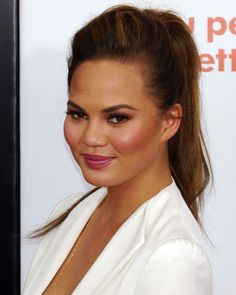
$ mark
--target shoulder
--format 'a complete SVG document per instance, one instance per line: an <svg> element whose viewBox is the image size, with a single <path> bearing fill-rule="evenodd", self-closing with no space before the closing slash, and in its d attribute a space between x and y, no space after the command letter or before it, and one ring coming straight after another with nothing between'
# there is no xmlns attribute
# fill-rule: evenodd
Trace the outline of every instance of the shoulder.
<svg viewBox="0 0 236 295"><path fill-rule="evenodd" d="M204 249L198 244L194 242L184 238L174 238L166 241L156 247L153 251L149 259L149 262L161 261L166 263L171 262L172 265L175 262L176 267L177 265L180 271L182 269L187 271L187 268L196 267L197 265L201 266L201 263L208 264L208 259Z"/></svg>
<svg viewBox="0 0 236 295"><path fill-rule="evenodd" d="M50 231L45 235L38 239L38 244L37 249L31 262L30 268L27 277L25 285L26 287L28 284L33 278L38 269L39 265L41 265L43 259L48 252L50 248L49 245L52 245L55 238L56 238L57 234L60 230L60 226L57 226L57 227ZM86 195L89 195L90 192L79 192L74 194L73 194L66 197L59 202L51 212L48 219L47 223L49 223L58 217L62 214L68 209L75 204ZM84 199L84 201L79 204L86 202Z"/></svg>
<svg viewBox="0 0 236 295"><path fill-rule="evenodd" d="M103 197L107 190L105 187L96 187L86 192L79 192L66 197L66 198L62 199L51 212L49 216L48 221L49 222L56 218L72 207L73 209L79 207L85 207L89 204L95 202L95 203L100 201L98 200Z"/></svg>
<svg viewBox="0 0 236 295"><path fill-rule="evenodd" d="M149 203L147 207L147 216L148 214L146 229L147 235L150 240L152 240L152 244L154 248L158 245L160 245L164 242L170 240L181 239L185 240L190 241L199 245L204 249L205 247L205 241L202 230L192 214L190 210L186 204L178 188L174 182L171 185L162 191L154 198Z"/></svg>
<svg viewBox="0 0 236 295"><path fill-rule="evenodd" d="M46 224L48 224L53 221L55 220L75 204L80 203L79 200L87 193L80 192L66 197L59 202L51 212L49 216ZM34 256L33 263L39 258L47 251L48 245L50 245L60 230L61 226L63 222L51 230L46 234L39 238L38 243L37 251L36 251Z"/></svg>
<svg viewBox="0 0 236 295"><path fill-rule="evenodd" d="M166 241L155 248L143 268L137 288L138 292L134 294L143 294L144 291L151 295L152 294L180 295L184 294L193 295L208 295L212 294L212 273L210 263L204 250L196 243L184 238L174 238Z"/></svg>

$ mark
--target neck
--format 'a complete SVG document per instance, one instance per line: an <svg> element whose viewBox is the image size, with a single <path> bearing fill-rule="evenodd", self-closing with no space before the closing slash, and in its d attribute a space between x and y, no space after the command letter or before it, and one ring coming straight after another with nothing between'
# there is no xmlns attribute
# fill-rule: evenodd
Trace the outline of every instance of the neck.
<svg viewBox="0 0 236 295"><path fill-rule="evenodd" d="M156 173L151 175L143 176L141 175L138 177L116 186L108 187L108 192L107 197L102 207L103 207L105 213L104 215L104 219L109 220L119 220L131 214L143 203L158 193L164 188L172 183L172 179L171 174L169 168L161 171L161 173Z"/></svg>

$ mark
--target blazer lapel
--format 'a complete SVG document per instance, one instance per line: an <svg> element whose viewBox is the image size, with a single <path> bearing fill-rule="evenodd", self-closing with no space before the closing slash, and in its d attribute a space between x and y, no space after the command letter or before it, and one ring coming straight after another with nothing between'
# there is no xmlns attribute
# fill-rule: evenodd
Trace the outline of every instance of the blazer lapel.
<svg viewBox="0 0 236 295"><path fill-rule="evenodd" d="M145 220L146 204L143 204L124 222L111 239L93 264L80 283L74 291L73 294L79 294L83 295L92 294L98 294L116 275L119 271L133 256L136 252L143 244L145 240Z"/></svg>
<svg viewBox="0 0 236 295"><path fill-rule="evenodd" d="M96 191L75 208L61 225L56 229L56 233L52 233L46 236L42 242L45 245L41 245L41 252L37 254L37 269L33 269L28 279L27 289L22 294L29 295L33 294L37 295L42 294L64 261L69 252L87 221L97 206L107 194L107 189L103 187ZM110 240L72 294L82 294L80 295L94 294L105 287L119 271L133 256L139 248L143 245L145 238L145 220L146 204L144 203L125 221Z"/></svg>
<svg viewBox="0 0 236 295"><path fill-rule="evenodd" d="M96 191L75 208L72 211L63 223L59 225L58 229L56 233L49 233L42 241L41 249L44 248L39 255L38 253L37 269L33 269L33 272L28 279L28 287L24 293L25 295L38 294L42 294L64 261L69 252L76 240L79 234L94 210L102 199L106 196L107 190L106 188L101 188ZM45 247L42 245L45 244Z"/></svg>

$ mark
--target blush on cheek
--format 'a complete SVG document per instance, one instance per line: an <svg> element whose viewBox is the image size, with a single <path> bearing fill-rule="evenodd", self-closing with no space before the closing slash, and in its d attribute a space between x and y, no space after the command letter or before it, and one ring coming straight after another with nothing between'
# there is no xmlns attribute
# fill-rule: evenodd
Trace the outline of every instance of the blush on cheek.
<svg viewBox="0 0 236 295"><path fill-rule="evenodd" d="M76 131L76 127L75 129L72 124L71 124L65 120L64 127L64 135L65 139L69 146L74 146L78 140L78 135Z"/></svg>
<svg viewBox="0 0 236 295"><path fill-rule="evenodd" d="M123 132L123 134L119 134L119 136L113 137L113 143L117 150L121 153L131 153L135 152L135 151L143 148L143 147L146 143L146 141L149 141L149 135L146 128L140 128L142 129L131 130Z"/></svg>

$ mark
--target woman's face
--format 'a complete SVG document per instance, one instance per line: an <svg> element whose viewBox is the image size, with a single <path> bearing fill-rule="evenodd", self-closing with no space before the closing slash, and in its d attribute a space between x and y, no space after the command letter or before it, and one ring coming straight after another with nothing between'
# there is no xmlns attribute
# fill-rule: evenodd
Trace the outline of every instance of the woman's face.
<svg viewBox="0 0 236 295"><path fill-rule="evenodd" d="M84 177L90 184L97 186L103 186L110 187L120 185L132 181L141 181L143 177L153 177L161 168L160 166L163 160L166 150L166 142L162 140L162 133L164 126L162 117L159 113L154 103L144 90L144 82L138 65L133 63L120 63L116 61L108 60L98 60L96 61L87 61L78 66L73 75L69 91L69 96L67 114L64 125L64 132L66 140L70 147L74 157L81 169Z"/></svg>

